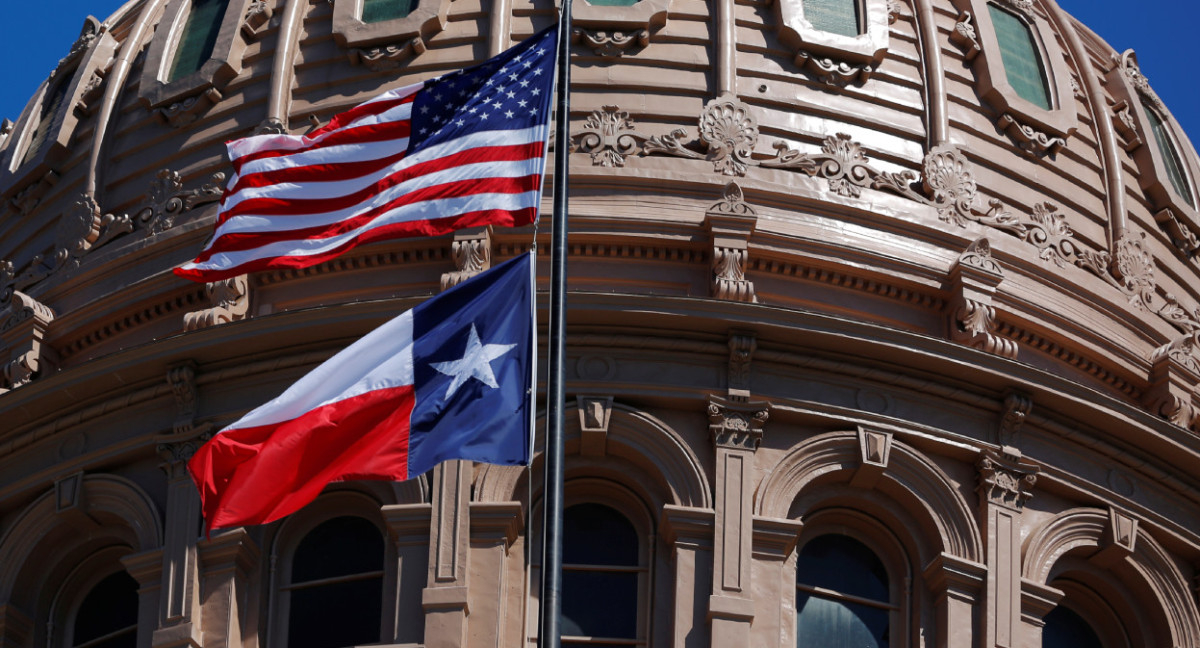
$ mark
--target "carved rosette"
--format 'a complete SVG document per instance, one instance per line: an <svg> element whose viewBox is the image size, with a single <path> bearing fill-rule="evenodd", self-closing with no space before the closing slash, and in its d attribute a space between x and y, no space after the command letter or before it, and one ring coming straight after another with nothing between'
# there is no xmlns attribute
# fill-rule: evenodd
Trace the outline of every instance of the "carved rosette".
<svg viewBox="0 0 1200 648"><path fill-rule="evenodd" d="M635 46L643 48L649 44L651 32L647 29L638 29L625 31L609 30L595 30L579 28L573 28L572 33L572 42L583 42L599 56L607 58L613 58L620 57Z"/></svg>
<svg viewBox="0 0 1200 648"><path fill-rule="evenodd" d="M700 140L707 150L707 154L701 154L689 148L682 140L687 135L683 129L676 129L668 135L651 137L645 142L643 150L645 154L662 154L693 159L705 159L712 162L716 172L726 175L744 176L749 166L757 164L751 157L758 135L757 120L751 113L749 106L731 95L724 95L709 102L700 116L699 125Z"/></svg>
<svg viewBox="0 0 1200 648"><path fill-rule="evenodd" d="M1019 457L1006 454L999 455L987 450L978 463L979 477L979 493L986 502L1017 510L1022 509L1027 500L1032 496L1031 492L1036 483L1039 470L1037 466L1019 461Z"/></svg>
<svg viewBox="0 0 1200 648"><path fill-rule="evenodd" d="M249 304L247 275L241 275L231 278L205 284L205 292L212 306L208 308L183 314L183 327L185 331L192 331L221 324L243 320L247 316Z"/></svg>
<svg viewBox="0 0 1200 648"><path fill-rule="evenodd" d="M375 47L363 48L356 48L349 50L348 57L352 63L362 65L372 71L396 70L405 61L426 51L427 46L422 37L418 36L402 43L394 43Z"/></svg>
<svg viewBox="0 0 1200 648"><path fill-rule="evenodd" d="M961 226L973 215L973 205L977 188L969 162L953 145L943 145L930 150L923 160L922 184L942 220L953 221Z"/></svg>
<svg viewBox="0 0 1200 648"><path fill-rule="evenodd" d="M765 402L736 402L717 397L709 397L708 414L710 422L710 430L714 444L718 447L733 449L754 451L759 447L763 433L763 428L769 417L769 404Z"/></svg>
<svg viewBox="0 0 1200 648"><path fill-rule="evenodd" d="M1133 303L1148 307L1154 298L1156 282L1154 276L1154 260L1144 245L1145 234L1141 232L1139 236L1126 234L1115 242L1115 252L1112 256L1112 275L1121 282L1124 290Z"/></svg>
<svg viewBox="0 0 1200 648"><path fill-rule="evenodd" d="M590 155L593 165L605 167L624 167L626 156L635 154L642 148L637 135L633 134L634 124L628 112L622 111L616 106L609 105L591 113L584 124L584 130L573 135L576 149Z"/></svg>

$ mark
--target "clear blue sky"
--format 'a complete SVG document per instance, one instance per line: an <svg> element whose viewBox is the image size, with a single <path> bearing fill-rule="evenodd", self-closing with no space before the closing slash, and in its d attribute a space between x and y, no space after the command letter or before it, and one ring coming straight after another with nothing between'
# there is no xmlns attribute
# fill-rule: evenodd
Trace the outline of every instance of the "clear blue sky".
<svg viewBox="0 0 1200 648"><path fill-rule="evenodd" d="M1136 3L1125 0L1060 0L1060 4L1096 32L1118 51L1133 47L1137 51L1143 72L1148 76L1153 86L1196 145L1200 146L1200 79L1193 61L1197 55L1188 49L1195 43L1196 26L1200 24L1200 0L1142 0ZM85 17L90 13L102 21L123 4L125 0L55 0L49 3L31 0L4 0L3 25L0 29L0 60L7 62L0 70L0 117L16 120L28 99L74 41Z"/></svg>

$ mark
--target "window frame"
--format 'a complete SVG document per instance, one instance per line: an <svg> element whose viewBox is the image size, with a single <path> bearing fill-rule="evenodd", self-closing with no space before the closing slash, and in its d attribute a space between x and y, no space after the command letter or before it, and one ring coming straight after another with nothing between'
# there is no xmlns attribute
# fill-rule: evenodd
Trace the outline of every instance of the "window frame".
<svg viewBox="0 0 1200 648"><path fill-rule="evenodd" d="M286 648L290 608L290 596L293 586L291 575L295 553L302 540L316 527L333 518L350 516L365 519L379 530L384 544L380 631L381 643L389 643L395 632L395 617L394 610L397 585L397 552L382 516L380 503L362 493L347 490L323 494L300 513L288 517L278 526L269 563L275 565L270 577L268 636L265 642L259 642L263 647Z"/></svg>
<svg viewBox="0 0 1200 648"><path fill-rule="evenodd" d="M447 23L450 4L449 0L415 0L416 5L406 17L366 24L361 18L364 0L333 0L332 24L334 39L342 48L361 48L402 42L418 39L422 42L443 31Z"/></svg>
<svg viewBox="0 0 1200 648"><path fill-rule="evenodd" d="M869 76L874 66L882 61L889 47L890 22L887 0L855 0L858 4L862 21L862 33L852 37L816 29L805 17L803 0L779 0L775 3L779 25L778 33L782 43L794 52L798 64L817 65L816 72L821 72L819 59L828 59L849 64L853 69L852 73L829 76L826 80L833 83L843 83L860 78L864 80Z"/></svg>
<svg viewBox="0 0 1200 648"><path fill-rule="evenodd" d="M89 112L87 104L93 94L101 85L103 71L108 68L116 53L117 43L105 26L92 16L88 16L78 38L67 55L59 61L55 69L41 85L18 119L11 134L0 143L0 186L6 186L13 190L20 189L50 172L57 172L72 155L70 146L79 123ZM49 119L47 135L39 149L26 159L26 149L40 118L42 104L59 84L66 84L66 89L62 103Z"/></svg>
<svg viewBox="0 0 1200 648"><path fill-rule="evenodd" d="M57 648L73 648L75 619L83 602L95 586L107 577L120 572L129 572L119 560L132 552L129 548L121 546L110 546L91 555L68 574L58 589L51 606L50 619L51 627L49 644ZM137 621L134 628L135 642L142 633L141 594L138 593ZM138 582L138 590L142 586Z"/></svg>
<svg viewBox="0 0 1200 648"><path fill-rule="evenodd" d="M242 61L248 37L242 27L248 18L255 0L230 0L226 8L211 56L196 71L177 79L168 81L171 67L193 0L170 0L163 12L145 58L139 89L139 99L146 108L153 111L164 121L175 126L182 126L192 122L199 113L214 105L222 98L221 92L242 70Z"/></svg>
<svg viewBox="0 0 1200 648"><path fill-rule="evenodd" d="M1200 236L1200 190L1197 186L1200 172L1190 143L1173 117L1142 74L1134 51L1130 49L1123 52L1105 78L1106 85L1111 88L1117 103L1114 107L1114 118L1121 127L1120 115L1124 113L1132 120L1136 136L1127 148L1138 169L1138 182L1149 200L1156 221L1168 231L1185 253L1192 253L1197 249L1196 238ZM1176 149L1187 184L1195 206L1191 205L1175 191L1146 113L1147 102L1155 110ZM1188 231L1173 232L1171 228L1185 225Z"/></svg>
<svg viewBox="0 0 1200 648"><path fill-rule="evenodd" d="M793 611L791 643L796 642L797 600L796 592L800 589L798 559L803 547L818 537L829 535L845 535L860 542L875 554L887 572L889 595L889 645L893 648L908 646L910 638L909 616L913 603L914 591L906 591L904 582L913 580L912 561L901 542L889 528L868 514L854 509L838 507L813 511L803 516L803 529L786 563L792 586L786 590L789 598L787 609Z"/></svg>
<svg viewBox="0 0 1200 648"><path fill-rule="evenodd" d="M1055 152L1077 129L1074 94L1071 85L1071 73L1064 52L1057 42L1054 31L1046 19L1036 11L1033 0L954 0L958 10L970 13L974 21L979 55L969 56L981 98L998 113L998 125L1024 148L1028 146L1037 152ZM1029 28L1045 74L1051 107L1046 109L1020 96L1009 83L996 30L991 18L989 4L1013 14Z"/></svg>

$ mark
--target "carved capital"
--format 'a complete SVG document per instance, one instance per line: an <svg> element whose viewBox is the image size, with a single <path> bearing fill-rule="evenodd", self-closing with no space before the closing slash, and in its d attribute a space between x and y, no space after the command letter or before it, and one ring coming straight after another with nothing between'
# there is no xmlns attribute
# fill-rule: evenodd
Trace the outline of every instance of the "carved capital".
<svg viewBox="0 0 1200 648"><path fill-rule="evenodd" d="M986 451L978 463L980 485L978 489L983 503L990 503L1017 510L1022 509L1025 503L1032 495L1031 491L1036 483L1040 469L1035 465L1021 461L1019 456L1006 453L999 455L991 451Z"/></svg>
<svg viewBox="0 0 1200 648"><path fill-rule="evenodd" d="M626 157L635 154L641 149L640 136L634 133L634 124L628 112L620 110L617 106L609 105L600 110L593 111L584 124L584 130L576 133L572 136L577 150L590 155L594 166L611 167L624 167Z"/></svg>
<svg viewBox="0 0 1200 648"><path fill-rule="evenodd" d="M245 319L249 309L248 284L247 274L205 284L205 291L212 305L208 308L184 314L183 321L184 331L190 331Z"/></svg>
<svg viewBox="0 0 1200 648"><path fill-rule="evenodd" d="M489 226L485 228L473 228L456 232L452 244L452 256L455 262L456 270L445 273L441 276L441 290L446 290L490 268L491 264L491 242L492 230Z"/></svg>
<svg viewBox="0 0 1200 648"><path fill-rule="evenodd" d="M715 446L722 448L753 451L757 449L761 441L764 426L769 417L769 404L765 402L737 402L714 396L709 396L708 413L710 421L710 430Z"/></svg>
<svg viewBox="0 0 1200 648"><path fill-rule="evenodd" d="M159 443L156 449L159 456L163 462L159 466L167 475L169 479L184 479L188 477L187 464L195 454L198 449L212 437L212 431L205 426L202 432L189 438L182 440Z"/></svg>

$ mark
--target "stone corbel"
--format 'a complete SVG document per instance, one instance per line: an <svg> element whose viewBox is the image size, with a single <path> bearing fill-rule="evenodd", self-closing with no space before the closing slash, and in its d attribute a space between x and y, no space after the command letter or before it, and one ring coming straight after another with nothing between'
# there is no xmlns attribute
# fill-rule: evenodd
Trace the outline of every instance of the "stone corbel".
<svg viewBox="0 0 1200 648"><path fill-rule="evenodd" d="M404 61L426 52L427 46L422 36L417 36L405 42L395 43L371 47L349 49L348 56L350 61L355 64L361 65L372 71L381 71L397 69Z"/></svg>
<svg viewBox="0 0 1200 648"><path fill-rule="evenodd" d="M1110 569L1118 563L1135 552L1138 529L1138 520L1126 512L1110 507L1109 512L1109 523L1101 540L1101 549L1091 557L1090 561L1105 569Z"/></svg>
<svg viewBox="0 0 1200 648"><path fill-rule="evenodd" d="M598 30L575 28L572 31L572 41L576 43L582 42L592 49L597 55L606 58L616 58L632 50L635 45L643 49L650 43L650 31L646 29L637 29L632 31Z"/></svg>
<svg viewBox="0 0 1200 648"><path fill-rule="evenodd" d="M1133 115L1131 106L1125 101L1120 101L1112 107L1114 127L1124 141L1123 148L1128 152L1132 152L1144 143L1138 131L1136 121Z"/></svg>
<svg viewBox="0 0 1200 648"><path fill-rule="evenodd" d="M1015 358L1018 350L1016 342L996 335L995 310L991 303L997 287L1004 279L1003 271L997 261L992 257L990 243L987 238L981 238L973 242L950 269L949 278L951 298L948 303L951 339L965 345L1008 358Z"/></svg>
<svg viewBox="0 0 1200 648"><path fill-rule="evenodd" d="M1200 329L1188 333L1156 350L1151 358L1152 363L1149 379L1149 388L1145 391L1144 402L1152 412L1181 427L1192 428L1197 422L1200 411L1200 398L1195 387L1200 381L1200 363L1197 355L1200 351Z"/></svg>
<svg viewBox="0 0 1200 648"><path fill-rule="evenodd" d="M241 31L247 42L252 42L257 40L269 22L273 12L271 5L264 0L254 0L248 7L243 21L241 25Z"/></svg>
<svg viewBox="0 0 1200 648"><path fill-rule="evenodd" d="M1006 113L997 118L997 128L1008 135L1023 150L1034 155L1052 155L1067 144L1064 138L1042 132L1029 125L1021 123L1016 116Z"/></svg>
<svg viewBox="0 0 1200 648"><path fill-rule="evenodd" d="M577 403L581 433L580 440L580 454L584 456L603 457L606 453L606 443L613 403L613 396L598 396L578 395Z"/></svg>
<svg viewBox="0 0 1200 648"><path fill-rule="evenodd" d="M1164 207L1154 213L1155 221L1168 235L1173 245L1184 254L1193 255L1200 250L1200 240L1194 231L1179 218L1171 207Z"/></svg>
<svg viewBox="0 0 1200 648"><path fill-rule="evenodd" d="M894 437L892 433L867 428L859 425L858 436L861 463L851 479L851 486L867 489L873 488L887 469Z"/></svg>
<svg viewBox="0 0 1200 648"><path fill-rule="evenodd" d="M242 320L246 318L249 308L248 283L247 274L205 284L205 292L212 306L208 308L183 314L183 327L185 331L193 331L213 326Z"/></svg>
<svg viewBox="0 0 1200 648"><path fill-rule="evenodd" d="M492 259L492 227L472 228L457 231L452 242L452 255L456 267L454 271L443 273L441 277L441 290L446 290L490 268Z"/></svg>
<svg viewBox="0 0 1200 648"><path fill-rule="evenodd" d="M730 331L728 335L728 347L730 351L727 374L727 395L732 401L748 402L751 394L750 388L751 366L753 355L756 348L756 338L754 332L744 331Z"/></svg>
<svg viewBox="0 0 1200 648"><path fill-rule="evenodd" d="M973 22L972 14L968 11L961 11L953 30L950 34L950 41L957 45L963 50L966 61L971 62L980 53L981 49Z"/></svg>
<svg viewBox="0 0 1200 648"><path fill-rule="evenodd" d="M748 261L748 242L756 227L757 215L754 209L745 203L743 192L736 183L731 182L725 186L723 199L709 207L705 215L705 224L709 232L712 246L712 261L711 296L718 299L757 303L753 282L746 279L745 272Z"/></svg>
<svg viewBox="0 0 1200 648"><path fill-rule="evenodd" d="M1015 448L1020 445L1022 427L1033 406L1032 399L1027 395L1013 391L1006 396L1004 403L1004 410L999 428L998 439L1001 446L1011 454L1016 453Z"/></svg>
<svg viewBox="0 0 1200 648"><path fill-rule="evenodd" d="M223 97L221 92L213 87L209 87L198 94L181 99L153 111L153 115L160 123L178 128L182 128L191 124L210 108L220 102Z"/></svg>
<svg viewBox="0 0 1200 648"><path fill-rule="evenodd" d="M0 311L0 350L7 351L7 357L0 356L3 366L3 380L0 384L0 393L25 385L54 368L58 356L51 347L43 342L46 332L55 317L53 310L19 291L10 288L5 290L8 306ZM6 294L11 291L11 298Z"/></svg>

